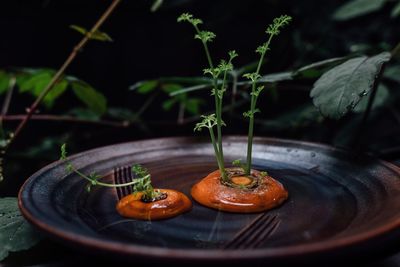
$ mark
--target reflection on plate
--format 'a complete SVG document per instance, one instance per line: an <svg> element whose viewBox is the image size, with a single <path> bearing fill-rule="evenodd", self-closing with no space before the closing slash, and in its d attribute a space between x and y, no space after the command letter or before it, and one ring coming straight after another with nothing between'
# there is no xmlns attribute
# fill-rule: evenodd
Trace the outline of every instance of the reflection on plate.
<svg viewBox="0 0 400 267"><path fill-rule="evenodd" d="M78 248L83 247L117 256L122 256L126 259L148 258L154 260L170 259L183 262L189 260L222 260L226 262L253 261L262 261L286 263L337 259L337 253L347 256L371 255L389 247L400 237L400 170L392 164L367 157L356 158L347 152L316 144L275 139L256 138L253 150L254 166L260 170L267 170L269 174L281 182L289 190L289 198L281 207L267 212L278 216L280 225L273 235L266 239L261 248L240 253L232 250L223 250L219 248L259 214L235 214L215 211L194 203L193 211L169 220L150 222L123 218L114 210L117 199L114 189L97 188L88 193L84 190L85 181L73 174L67 174L63 164L56 162L35 173L20 190L20 206L24 216L35 226L55 239ZM120 144L88 151L71 157L71 162L85 173L95 171L105 176L105 180L112 181L111 172L114 167L140 163L150 170L155 187L177 189L188 195L193 184L216 168L212 148L207 139L183 138L164 138ZM243 157L247 141L245 137L227 137L224 141L226 162Z"/></svg>

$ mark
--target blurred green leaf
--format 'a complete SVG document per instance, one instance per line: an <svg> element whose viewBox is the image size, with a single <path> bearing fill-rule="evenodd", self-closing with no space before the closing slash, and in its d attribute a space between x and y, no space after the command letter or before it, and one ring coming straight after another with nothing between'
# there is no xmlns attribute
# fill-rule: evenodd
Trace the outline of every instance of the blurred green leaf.
<svg viewBox="0 0 400 267"><path fill-rule="evenodd" d="M91 35L90 39L101 41L106 41L110 42L114 41L112 39L107 33L97 30ZM70 28L84 35L88 34L88 30L80 26L76 25L70 25Z"/></svg>
<svg viewBox="0 0 400 267"><path fill-rule="evenodd" d="M13 156L19 156L24 158L35 159L40 159L53 160L59 156L59 149L62 144L66 142L67 136L58 136L56 137L47 137L40 140L35 140L30 147L25 150L13 153Z"/></svg>
<svg viewBox="0 0 400 267"><path fill-rule="evenodd" d="M185 109L190 113L193 115L199 115L200 113L200 106L206 103L205 102L203 99L197 98L189 98L185 103Z"/></svg>
<svg viewBox="0 0 400 267"><path fill-rule="evenodd" d="M163 2L163 0L154 0L150 10L152 11L150 12L154 12L156 11L162 6Z"/></svg>
<svg viewBox="0 0 400 267"><path fill-rule="evenodd" d="M167 93L172 93L178 91L182 89L182 86L179 84L173 83L169 83L167 84L163 84L162 87L163 91Z"/></svg>
<svg viewBox="0 0 400 267"><path fill-rule="evenodd" d="M394 7L391 12L391 17L394 18L399 16L400 14L400 2L398 3L397 3Z"/></svg>
<svg viewBox="0 0 400 267"><path fill-rule="evenodd" d="M293 78L293 72L281 72L279 73L275 73L269 74L262 76L259 80L259 82L272 83L283 81L292 80Z"/></svg>
<svg viewBox="0 0 400 267"><path fill-rule="evenodd" d="M171 110L171 109L178 101L178 99L176 98L173 98L165 100L162 104L162 108L167 111Z"/></svg>
<svg viewBox="0 0 400 267"><path fill-rule="evenodd" d="M314 84L313 88L310 93L314 104L324 116L336 119L338 119L354 108L363 96L367 95L374 83L376 78L380 72L383 64L384 63L390 60L391 56L389 52L384 52L375 56L371 57L364 56L351 59L333 68L321 76Z"/></svg>
<svg viewBox="0 0 400 267"><path fill-rule="evenodd" d="M5 71L1 71L0 69L0 95L7 91L9 87L10 82L10 78L9 73L8 75Z"/></svg>
<svg viewBox="0 0 400 267"><path fill-rule="evenodd" d="M333 58L320 61L310 64L300 68L294 72L294 76L297 78L317 78L323 74L323 73L332 68L348 60L348 57L340 57L336 58Z"/></svg>
<svg viewBox="0 0 400 267"><path fill-rule="evenodd" d="M385 105L385 104L389 98L389 92L388 88L384 85L380 84L377 90L374 101L371 108L372 109L378 108ZM360 102L356 105L353 111L357 113L362 113L366 111L369 99L369 93L367 96L362 98Z"/></svg>
<svg viewBox="0 0 400 267"><path fill-rule="evenodd" d="M155 90L158 85L158 81L156 80L149 80L147 81L141 81L136 83L130 87L130 90L135 90L139 93L142 94L146 94Z"/></svg>
<svg viewBox="0 0 400 267"><path fill-rule="evenodd" d="M394 65L386 67L384 73L383 72L383 77L400 83L400 65Z"/></svg>
<svg viewBox="0 0 400 267"><path fill-rule="evenodd" d="M48 85L52 77L53 72L46 70L41 70L37 72L32 74L23 74L18 76L17 79L17 83L19 87L19 90L21 93L28 92L35 96L39 95L42 90Z"/></svg>
<svg viewBox="0 0 400 267"><path fill-rule="evenodd" d="M351 0L338 8L333 15L334 20L342 21L347 20L367 14L371 13L378 10L382 8L386 0Z"/></svg>
<svg viewBox="0 0 400 267"><path fill-rule="evenodd" d="M209 84L205 84L207 85L196 85L188 87L184 87L178 90L172 91L173 92L169 93L169 96L176 96L180 94L184 94L189 92L196 91L209 88L213 85Z"/></svg>
<svg viewBox="0 0 400 267"><path fill-rule="evenodd" d="M104 95L96 90L88 84L84 82L80 81L82 82L72 82L71 84L73 91L78 98L84 103L88 106L89 110L90 109L99 115L101 115L105 113L107 109L107 101Z"/></svg>
<svg viewBox="0 0 400 267"><path fill-rule="evenodd" d="M273 120L265 120L258 123L262 124L262 125L269 130L277 131L281 131L295 129L308 126L313 123L318 123L323 121L323 118L316 107L311 104L306 104L295 108L274 118Z"/></svg>
<svg viewBox="0 0 400 267"><path fill-rule="evenodd" d="M69 84L68 83L66 80L61 80L53 87L45 97L43 100L43 104L44 103L46 107L51 108L54 104L55 100L63 94L66 90Z"/></svg>
<svg viewBox="0 0 400 267"><path fill-rule="evenodd" d="M24 218L21 214L18 207L18 198L5 197L7 198L0 198L0 261L7 257L10 252L14 252L29 249L40 241L41 237L30 225Z"/></svg>

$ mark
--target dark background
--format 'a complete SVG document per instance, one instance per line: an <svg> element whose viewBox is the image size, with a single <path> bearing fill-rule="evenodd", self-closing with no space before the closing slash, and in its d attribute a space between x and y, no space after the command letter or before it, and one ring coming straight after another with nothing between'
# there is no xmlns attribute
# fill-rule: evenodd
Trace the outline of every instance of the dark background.
<svg viewBox="0 0 400 267"><path fill-rule="evenodd" d="M200 42L193 39L194 34L191 25L177 23L176 18L183 12L191 12L205 21L203 28L214 31L218 36L209 48L215 61L225 58L228 50L234 49L240 54L234 65L239 67L258 60L258 56L254 51L266 38L264 31L273 18L282 14L289 14L295 19L273 42L272 48L262 69L263 74L289 70L322 60L357 53L372 54L391 49L399 41L398 30L399 18L391 18L389 14L394 3L389 2L379 11L344 22L332 20L332 13L346 1L328 1L306 0L300 1L250 0L246 1L176 0L165 1L157 12L150 12L151 1L137 1L123 1L101 29L113 38L113 43L93 41L86 46L66 72L87 82L106 96L109 107L122 107L133 112L138 111L149 96L130 91L129 87L137 81L172 76L200 76L207 63ZM89 29L108 6L111 1L65 1L38 0L34 1L1 1L0 27L3 33L0 43L0 69L10 70L21 67L58 69L82 36L68 27L73 23ZM192 135L194 122L176 125L177 107L165 112L160 106L167 96L163 95L158 97L142 115L142 125L135 124L124 128L57 122L32 121L10 150L6 158L5 171L9 177L0 187L0 194L14 195L25 178L41 167L58 158L58 151L60 142L68 142L71 154L98 146L139 139L163 136ZM338 121L328 120L316 120L301 122L289 127L281 120L281 127L269 127L262 124L256 125L256 135L281 137L320 142L347 147L347 139L355 133L352 126L359 123L360 115L350 115ZM258 100L262 113L257 115L260 121L274 121L287 112L303 105L312 105L309 93L314 80L286 82L273 93L268 92ZM398 124L386 110L370 115L375 131L366 131L365 150L379 151L397 145L400 131ZM64 114L72 107L82 106L71 93L67 91L50 111L42 108L40 112L48 114ZM228 117L229 127L223 130L225 134L246 134L247 122L241 118L241 113L249 108L245 105L237 110L236 115ZM22 114L35 98L26 94L14 94L9 114ZM213 108L213 100L208 91L193 94L204 99L206 103L202 108L201 113ZM6 129L12 130L16 122L5 122ZM146 124L146 131L141 127Z"/></svg>
<svg viewBox="0 0 400 267"><path fill-rule="evenodd" d="M319 0L237 0L166 0L157 12L150 12L151 0L137 0L122 2L101 29L113 38L113 43L90 42L66 72L87 82L106 96L109 107L120 107L137 113L149 96L129 90L130 86L138 81L171 76L200 76L207 63L199 40L193 40L193 30L188 24L178 24L175 19L183 12L190 12L204 20L204 28L216 33L217 37L210 47L214 59L226 58L227 51L234 49L240 54L234 66L242 66L258 60L258 56L254 51L266 38L264 31L273 18L282 14L293 16L293 21L274 41L262 70L263 74L294 69L320 60L354 54L364 54L371 55L392 49L400 40L399 29L400 17L391 18L390 13L396 1L389 1L378 11L343 22L333 20L332 15L336 9L348 1L340 0L323 1ZM82 36L68 27L73 23L89 29L112 1L96 0L79 1L33 0L29 1L3 0L0 4L0 69L12 70L21 67L58 69ZM0 184L0 196L15 196L21 184L34 172L58 158L60 143L68 142L70 154L99 146L128 141L165 136L193 135L194 121L178 125L176 121L177 107L167 112L160 107L168 97L161 94L142 115L142 121L123 128L87 124L50 121L31 121L5 157L5 181ZM313 103L308 95L314 80L285 82L273 92L266 92L260 100L261 114L257 114L257 119L270 124L256 124L256 135L287 138L325 143L355 149L349 141L354 135L362 115L352 113L338 121L319 118L313 112L309 120L297 121L294 114L289 115L289 121L281 116L294 109ZM398 164L400 155L396 149L400 144L400 132L397 99L399 84L392 84L389 89L392 94L391 101L388 105L372 112L361 138L361 149ZM40 113L61 115L82 104L68 91L59 99L51 110L40 108ZM246 104L227 117L228 126L223 134L246 134L247 123L240 115L247 108ZM35 98L27 94L14 93L9 114L22 114ZM213 100L208 91L202 91L193 94L206 100L201 112L212 110ZM18 254L10 261L21 261L25 257L36 257L35 251L18 259ZM62 250L55 250L53 259L66 256ZM17 123L6 121L5 128L12 131ZM53 247L51 243L46 243L36 251Z"/></svg>

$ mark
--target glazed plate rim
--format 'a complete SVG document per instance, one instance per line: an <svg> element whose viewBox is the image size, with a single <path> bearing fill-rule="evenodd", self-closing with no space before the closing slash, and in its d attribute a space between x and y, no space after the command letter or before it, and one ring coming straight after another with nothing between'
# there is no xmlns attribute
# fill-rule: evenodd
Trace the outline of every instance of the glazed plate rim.
<svg viewBox="0 0 400 267"><path fill-rule="evenodd" d="M64 230L56 225L53 225L42 221L33 214L32 209L36 209L30 206L28 200L24 200L22 196L24 191L33 184L36 177L60 164L60 161L56 161L39 170L29 177L22 186L18 195L18 204L23 216L32 224L48 236L71 245L75 245L95 251L104 252L118 255L133 256L153 257L165 259L200 260L221 260L228 259L235 260L244 260L288 257L327 252L363 244L368 241L389 234L395 230L400 229L400 213L395 220L388 222L380 227L372 230L349 236L344 236L334 240L330 239L303 244L290 245L282 247L268 248L263 248L248 250L244 253L237 253L237 250L205 249L187 249L149 246L134 244L129 244L112 240L108 240L79 234L74 231ZM205 138L185 137L162 137L164 138L145 139L104 146L84 151L68 157L71 160L82 156L88 153L109 149L113 147L145 142L152 142L186 140L204 142ZM319 148L328 151L333 151L348 154L352 153L342 148L337 148L324 144L286 139L262 137L255 137L254 142L261 141L272 143L296 145ZM372 158L375 162L400 174L400 167L386 161L374 158L368 155L362 156ZM229 136L223 139L242 140L247 136Z"/></svg>

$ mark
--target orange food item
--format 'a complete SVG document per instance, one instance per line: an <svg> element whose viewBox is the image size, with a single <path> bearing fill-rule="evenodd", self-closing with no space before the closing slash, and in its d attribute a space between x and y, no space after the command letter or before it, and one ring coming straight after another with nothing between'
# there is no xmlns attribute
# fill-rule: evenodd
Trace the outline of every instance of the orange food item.
<svg viewBox="0 0 400 267"><path fill-rule="evenodd" d="M206 177L192 187L191 194L194 199L201 204L208 207L223 211L242 213L247 213L260 212L271 209L283 203L288 197L288 193L281 183L269 176L263 176L260 171L252 170L251 174L252 177L248 177L242 174L237 176L232 176L231 181L235 186L224 185L221 181L221 175L219 170L218 170L211 173ZM258 179L256 186L249 188L243 187L252 183L253 179ZM237 168L226 169L228 173L233 170L237 172Z"/></svg>
<svg viewBox="0 0 400 267"><path fill-rule="evenodd" d="M131 194L126 196L120 200L117 204L116 208L119 214L126 217L143 220L158 220L170 218L178 215L188 211L192 208L192 204L188 197L182 193L174 190L166 189L155 189L167 194L167 198L158 200L151 202L146 202L142 201L142 193Z"/></svg>

